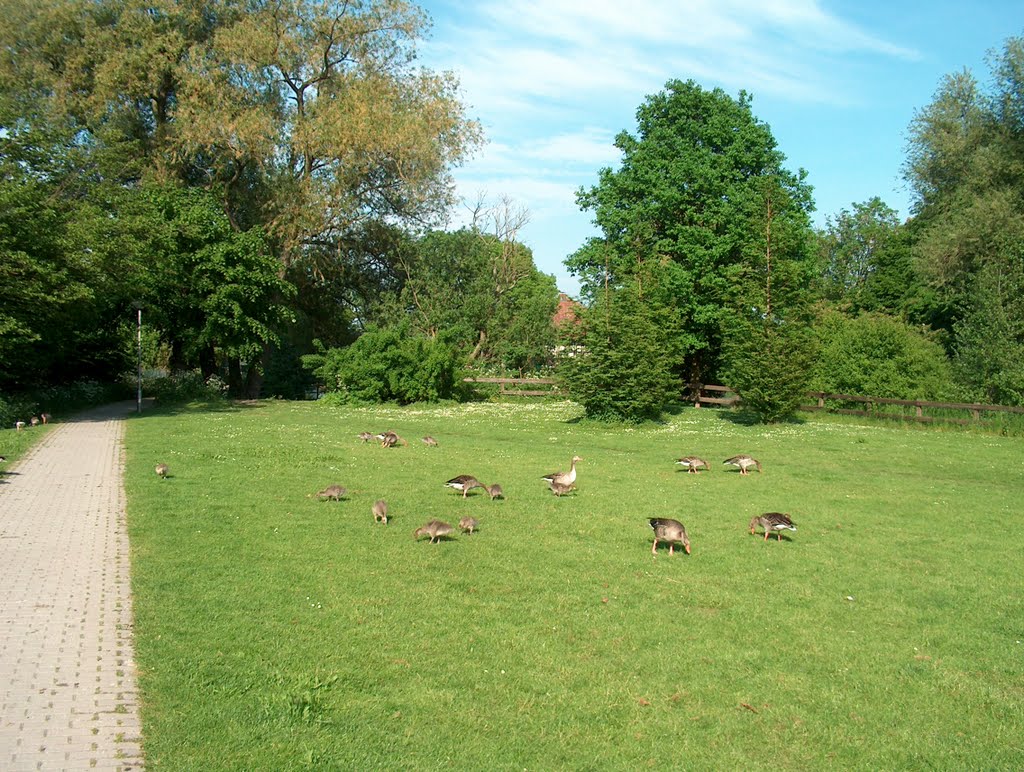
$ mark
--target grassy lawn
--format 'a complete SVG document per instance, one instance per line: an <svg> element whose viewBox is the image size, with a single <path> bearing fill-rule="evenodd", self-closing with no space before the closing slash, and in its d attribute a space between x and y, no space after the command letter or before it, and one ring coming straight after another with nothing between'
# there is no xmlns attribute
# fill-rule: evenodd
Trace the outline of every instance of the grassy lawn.
<svg viewBox="0 0 1024 772"><path fill-rule="evenodd" d="M568 403L357 409L279 402L148 414L129 422L127 478L138 657L147 766L172 770L409 769L620 769L1021 768L1024 764L1024 515L1024 466L1021 439L824 419L777 427L739 426L715 411L687 409L664 424L631 429L575 422L579 410ZM693 554L651 554L650 516L676 517L688 527ZM463 514L478 518L480 531L432 545L412 531L434 517L456 524ZM767 511L789 512L799 531L767 542L746 530L751 516ZM556 499L539 477L568 466L573 453L583 457L575 494ZM502 484L508 498L494 501L478 489L465 500L443 483L459 473ZM394 429L410 443L390 450L356 439L359 432ZM720 462L740 452L755 456L765 471L744 477ZM711 472L687 475L673 461L691 453L710 461ZM334 482L350 491L340 504L310 496ZM391 523L375 525L370 508L378 497L388 501ZM159 461L170 465L171 477L160 481L152 470ZM426 433L438 439L437 449L419 442Z"/></svg>

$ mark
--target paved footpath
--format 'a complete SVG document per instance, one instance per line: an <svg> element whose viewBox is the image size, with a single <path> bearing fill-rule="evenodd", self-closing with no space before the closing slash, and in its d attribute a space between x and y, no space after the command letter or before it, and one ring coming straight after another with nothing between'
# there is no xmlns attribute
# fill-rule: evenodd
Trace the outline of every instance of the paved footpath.
<svg viewBox="0 0 1024 772"><path fill-rule="evenodd" d="M128 546L123 483L123 420L136 404L124 402L83 413L53 427L46 437L16 464L4 464L0 485L0 770L142 770L141 733L134 668Z"/></svg>

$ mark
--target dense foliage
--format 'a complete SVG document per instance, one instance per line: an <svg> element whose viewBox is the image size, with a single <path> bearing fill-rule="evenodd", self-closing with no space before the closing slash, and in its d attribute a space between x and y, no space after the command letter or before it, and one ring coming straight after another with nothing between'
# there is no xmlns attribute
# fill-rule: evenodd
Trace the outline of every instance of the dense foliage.
<svg viewBox="0 0 1024 772"><path fill-rule="evenodd" d="M884 314L864 314L854 318L833 312L825 315L816 326L819 353L812 372L811 385L814 390L842 394L867 395L887 398L937 400L952 398L954 390L951 366L941 346L930 336L898 320Z"/></svg>
<svg viewBox="0 0 1024 772"><path fill-rule="evenodd" d="M317 355L307 355L306 364L328 391L342 401L358 403L396 402L402 404L455 399L462 394L461 371L457 354L453 348L437 339L414 334L407 328L394 327L386 329L369 329L349 347L331 349Z"/></svg>
<svg viewBox="0 0 1024 772"><path fill-rule="evenodd" d="M424 12L404 0L310 3L159 2L67 0L45 3L4 0L0 61L0 198L6 202L0 233L5 283L22 284L24 293L0 300L0 369L11 388L29 388L58 377L49 361L65 361L62 378L91 373L116 374L124 359L120 326L135 302L144 302L148 324L159 325L173 368L228 371L235 393L242 392L242 366L250 364L245 392L258 393L262 369L281 336L307 349L314 334L333 344L352 340L354 319L367 317L363 303L394 282L393 251L411 233L440 220L452 202L450 170L479 145L479 126L465 117L454 77L415 66L415 46L428 26ZM147 199L153 188L163 191L161 202Z"/></svg>
<svg viewBox="0 0 1024 772"><path fill-rule="evenodd" d="M628 288L600 300L582 316L582 329L574 331L577 338L564 351L559 370L564 387L573 399L582 405L588 417L635 422L659 418L667 405L679 398L680 388L670 369L670 361L665 355L665 338L651 310L632 289Z"/></svg>

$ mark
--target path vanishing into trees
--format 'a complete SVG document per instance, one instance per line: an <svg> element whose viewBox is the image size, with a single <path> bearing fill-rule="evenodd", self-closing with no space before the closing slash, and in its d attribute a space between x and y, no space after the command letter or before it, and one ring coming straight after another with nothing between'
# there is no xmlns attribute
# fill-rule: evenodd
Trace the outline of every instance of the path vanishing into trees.
<svg viewBox="0 0 1024 772"><path fill-rule="evenodd" d="M0 770L141 770L143 765L137 691L134 666L128 542L123 481L124 457L124 420L136 403L122 402L85 412L57 425L19 461L0 475L0 684Z"/></svg>

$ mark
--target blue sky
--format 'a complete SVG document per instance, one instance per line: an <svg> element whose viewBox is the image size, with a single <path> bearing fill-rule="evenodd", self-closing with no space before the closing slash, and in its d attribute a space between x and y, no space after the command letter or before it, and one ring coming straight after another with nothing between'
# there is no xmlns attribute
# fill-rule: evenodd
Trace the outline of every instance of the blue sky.
<svg viewBox="0 0 1024 772"><path fill-rule="evenodd" d="M579 288L562 261L596 232L587 213L576 208L575 191L595 184L599 168L619 165L612 138L621 130L635 132L635 109L670 79L693 80L705 88L721 87L734 98L742 88L753 95L754 116L769 125L790 169L806 168L817 206L814 222L822 227L826 218L877 195L906 218L911 196L901 178L908 127L916 111L928 106L943 76L968 67L984 85L990 77L985 54L1024 31L1024 5L1020 2L918 2L795 0L479 0L428 0L419 3L434 19L430 38L420 48L421 63L435 70L453 70L460 80L463 102L484 127L488 144L455 174L459 193L466 201L507 199L530 212L530 221L518 238L532 249L539 270L555 275L559 288L575 296Z"/></svg>

